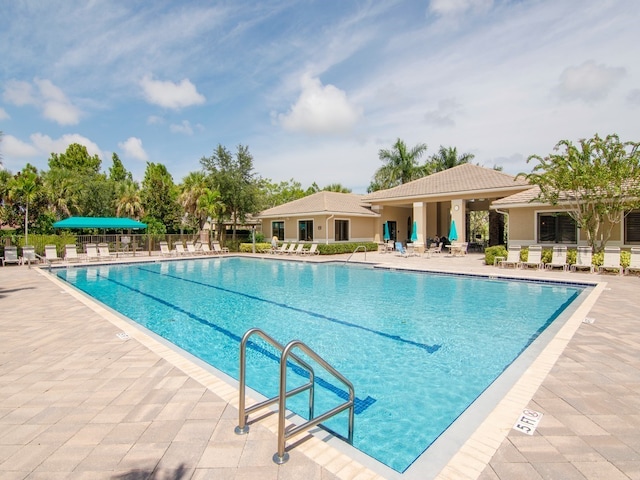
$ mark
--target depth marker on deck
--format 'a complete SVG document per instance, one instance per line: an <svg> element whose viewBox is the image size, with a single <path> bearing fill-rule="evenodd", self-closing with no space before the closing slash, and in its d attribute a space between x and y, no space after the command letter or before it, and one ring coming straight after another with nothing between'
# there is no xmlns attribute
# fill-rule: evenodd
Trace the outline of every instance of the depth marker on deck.
<svg viewBox="0 0 640 480"><path fill-rule="evenodd" d="M539 423L543 416L542 413L527 409L524 409L522 413L513 427L513 429L520 431L528 435L533 435Z"/></svg>

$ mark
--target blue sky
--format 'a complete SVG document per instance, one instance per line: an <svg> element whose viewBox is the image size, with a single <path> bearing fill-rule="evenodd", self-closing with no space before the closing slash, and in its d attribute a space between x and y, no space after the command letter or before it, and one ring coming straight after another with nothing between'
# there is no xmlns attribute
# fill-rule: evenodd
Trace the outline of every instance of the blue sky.
<svg viewBox="0 0 640 480"><path fill-rule="evenodd" d="M112 151L117 153L136 179L142 180L147 161L165 164L177 183L201 166L199 160L221 144L233 151L239 143L250 146L256 173L277 182L294 178L305 186L340 183L362 194L381 165L377 152L401 138L410 146L426 142L430 156L442 145L475 154L475 161L486 166L501 165L508 174L531 170L528 155L550 153L557 141L617 133L624 140L640 141L640 63L638 59L640 8L631 0L586 1L572 0L502 1L498 0L364 1L339 0L303 1L96 1L0 0L0 129L4 134L0 147L4 167L16 173L28 162L46 170L50 152L63 152L69 143L81 143L103 159L103 170L110 168Z"/></svg>

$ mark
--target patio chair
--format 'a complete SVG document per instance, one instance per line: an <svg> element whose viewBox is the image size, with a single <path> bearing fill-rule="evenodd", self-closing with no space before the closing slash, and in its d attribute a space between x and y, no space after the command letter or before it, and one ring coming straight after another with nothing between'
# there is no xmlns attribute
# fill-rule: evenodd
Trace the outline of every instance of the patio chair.
<svg viewBox="0 0 640 480"><path fill-rule="evenodd" d="M45 259L50 263L62 261L62 258L58 257L57 252L56 246L54 245L45 245Z"/></svg>
<svg viewBox="0 0 640 480"><path fill-rule="evenodd" d="M304 255L319 255L319 251L317 250L318 244L314 243L313 243L309 249L303 249L301 253Z"/></svg>
<svg viewBox="0 0 640 480"><path fill-rule="evenodd" d="M183 256L187 255L187 251L186 251L182 242L180 241L181 242L176 242L174 245L174 251L176 255Z"/></svg>
<svg viewBox="0 0 640 480"><path fill-rule="evenodd" d="M514 268L518 268L521 266L521 262L520 257L521 247L516 245L512 246L509 246L507 254L507 258L499 261L498 264L499 268L505 268L503 267L513 266Z"/></svg>
<svg viewBox="0 0 640 480"><path fill-rule="evenodd" d="M632 247L631 249L630 262L629 266L625 268L624 273L628 275L630 273L634 271L640 271L640 247Z"/></svg>
<svg viewBox="0 0 640 480"><path fill-rule="evenodd" d="M594 273L594 267L592 263L592 251L591 247L587 246L577 246L576 263L570 266L571 271L576 272L577 270L588 269L590 273Z"/></svg>
<svg viewBox="0 0 640 480"><path fill-rule="evenodd" d="M609 270L617 270L619 274L623 274L623 269L620 263L620 247L605 247L604 252L604 257L603 264L598 268L599 273Z"/></svg>
<svg viewBox="0 0 640 480"><path fill-rule="evenodd" d="M38 263L39 259L35 252L35 247L31 245L26 245L22 247L22 253L21 262L24 266L25 263L31 264L32 263Z"/></svg>
<svg viewBox="0 0 640 480"><path fill-rule="evenodd" d="M395 242L395 249L398 253L397 252L396 256L400 256L404 257L408 256L407 253L406 249L404 247L401 242Z"/></svg>
<svg viewBox="0 0 640 480"><path fill-rule="evenodd" d="M527 261L521 262L521 268L533 267L537 269L544 268L544 266L541 259L542 255L542 247L539 245L531 245L528 249L528 254Z"/></svg>
<svg viewBox="0 0 640 480"><path fill-rule="evenodd" d="M104 260L113 260L114 258L111 253L109 249L109 247L107 243L99 243L97 247L98 249L98 255L99 259Z"/></svg>
<svg viewBox="0 0 640 480"><path fill-rule="evenodd" d="M17 246L4 246L4 257L2 257L2 264L3 266L10 263L14 263L20 265L22 260L18 257L17 250Z"/></svg>
<svg viewBox="0 0 640 480"><path fill-rule="evenodd" d="M90 261L94 260L98 260L100 257L98 251L97 245L93 243L90 243L85 245L87 259Z"/></svg>
<svg viewBox="0 0 640 480"><path fill-rule="evenodd" d="M204 255L211 255L215 254L215 252L211 250L211 249L208 243L203 243L201 246L201 250Z"/></svg>
<svg viewBox="0 0 640 480"><path fill-rule="evenodd" d="M173 256L174 253L169 249L168 242L162 240L159 244L161 253L161 256L165 257L166 256Z"/></svg>
<svg viewBox="0 0 640 480"><path fill-rule="evenodd" d="M194 256L198 254L196 247L193 242L188 242L186 243L187 253Z"/></svg>
<svg viewBox="0 0 640 480"><path fill-rule="evenodd" d="M213 251L217 254L222 254L229 253L229 249L226 247L221 247L219 243L214 242L213 245Z"/></svg>
<svg viewBox="0 0 640 480"><path fill-rule="evenodd" d="M283 254L287 253L288 245L288 243L284 242L280 247L280 248L274 251L275 254Z"/></svg>
<svg viewBox="0 0 640 480"><path fill-rule="evenodd" d="M432 255L433 254L440 254L444 245L443 242L440 242L436 244L432 244L428 250L427 251L428 256Z"/></svg>
<svg viewBox="0 0 640 480"><path fill-rule="evenodd" d="M545 269L550 270L554 268L562 268L564 272L568 270L567 257L567 246L554 246L553 249L551 262L545 264Z"/></svg>
<svg viewBox="0 0 640 480"><path fill-rule="evenodd" d="M65 245L65 261L70 262L78 262L79 260L77 249L75 244L69 244Z"/></svg>

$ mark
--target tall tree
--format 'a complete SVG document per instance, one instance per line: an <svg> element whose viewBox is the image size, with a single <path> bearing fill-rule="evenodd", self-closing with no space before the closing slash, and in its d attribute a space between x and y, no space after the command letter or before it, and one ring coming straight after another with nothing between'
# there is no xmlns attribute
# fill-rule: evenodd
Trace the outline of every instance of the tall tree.
<svg viewBox="0 0 640 480"><path fill-rule="evenodd" d="M147 166L142 184L141 198L143 207L147 217L155 218L164 224L168 231L173 232L179 230L182 214L180 206L177 201L178 191L165 165L147 162Z"/></svg>
<svg viewBox="0 0 640 480"><path fill-rule="evenodd" d="M59 154L51 153L48 163L50 169L60 168L85 173L91 173L96 174L100 172L101 161L98 155L90 156L86 147L76 143L69 145L64 153Z"/></svg>
<svg viewBox="0 0 640 480"><path fill-rule="evenodd" d="M119 218L124 216L138 220L144 216L144 209L142 203L140 189L138 184L132 180L126 180L117 184L116 198L116 214Z"/></svg>
<svg viewBox="0 0 640 480"><path fill-rule="evenodd" d="M404 141L398 138L396 142L391 149L380 149L378 154L379 159L385 164L375 172L373 180L368 188L368 192L390 188L415 180L424 176L428 173L425 165L420 165L419 161L422 156L427 150L427 145L423 143L418 144L409 150Z"/></svg>
<svg viewBox="0 0 640 480"><path fill-rule="evenodd" d="M440 146L438 153L431 156L427 164L428 165L429 173L434 173L452 168L456 166L468 163L476 156L470 153L464 153L458 156L457 147L446 147Z"/></svg>
<svg viewBox="0 0 640 480"><path fill-rule="evenodd" d="M592 139L580 139L578 146L567 140L561 140L555 147L555 152L545 157L531 155L527 161L538 161L530 174L520 173L533 185L537 185L540 190L537 200L554 205L563 205L579 227L586 233L589 245L596 251L604 248L611 235L613 228L622 221L624 214L640 206L640 143L630 142L621 142L618 135L612 134L603 139L596 134Z"/></svg>
<svg viewBox="0 0 640 480"><path fill-rule="evenodd" d="M115 182L133 181L132 173L125 168L118 155L114 152L112 155L112 165L109 170L109 179Z"/></svg>
<svg viewBox="0 0 640 480"><path fill-rule="evenodd" d="M323 188L322 187L322 191L328 191L342 193L352 193L352 190L343 186L342 184L338 183L334 183L328 185Z"/></svg>
<svg viewBox="0 0 640 480"><path fill-rule="evenodd" d="M207 216L202 217L198 207L198 202L200 198L208 188L208 179L204 172L190 172L184 179L180 187L181 192L178 199L184 211L190 219L197 223L197 227L201 229L206 221Z"/></svg>
<svg viewBox="0 0 640 480"><path fill-rule="evenodd" d="M25 244L28 244L29 205L34 202L39 192L41 182L35 168L28 164L23 170L15 176L10 188L9 197L24 203L24 218Z"/></svg>
<svg viewBox="0 0 640 480"><path fill-rule="evenodd" d="M253 172L253 158L247 146L239 144L234 157L223 145L219 145L210 157L201 158L201 164L211 177L214 187L220 194L222 203L226 206L226 216L233 221L233 240L235 240L238 222L244 222L247 214L255 214L258 209L258 182Z"/></svg>

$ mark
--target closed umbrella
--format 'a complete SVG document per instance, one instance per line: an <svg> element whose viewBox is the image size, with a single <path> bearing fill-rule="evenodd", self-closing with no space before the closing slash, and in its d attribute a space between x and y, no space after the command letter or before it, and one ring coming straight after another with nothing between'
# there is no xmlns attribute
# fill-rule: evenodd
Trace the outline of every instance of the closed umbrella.
<svg viewBox="0 0 640 480"><path fill-rule="evenodd" d="M417 227L417 222L415 221L414 220L412 228L411 239L412 243L414 243L418 240Z"/></svg>
<svg viewBox="0 0 640 480"><path fill-rule="evenodd" d="M390 240L390 236L389 231L388 224L386 221L384 224L384 229L383 238L385 242Z"/></svg>
<svg viewBox="0 0 640 480"><path fill-rule="evenodd" d="M448 238L449 238L450 241L455 241L458 239L456 226L455 221L456 220L452 220Z"/></svg>

